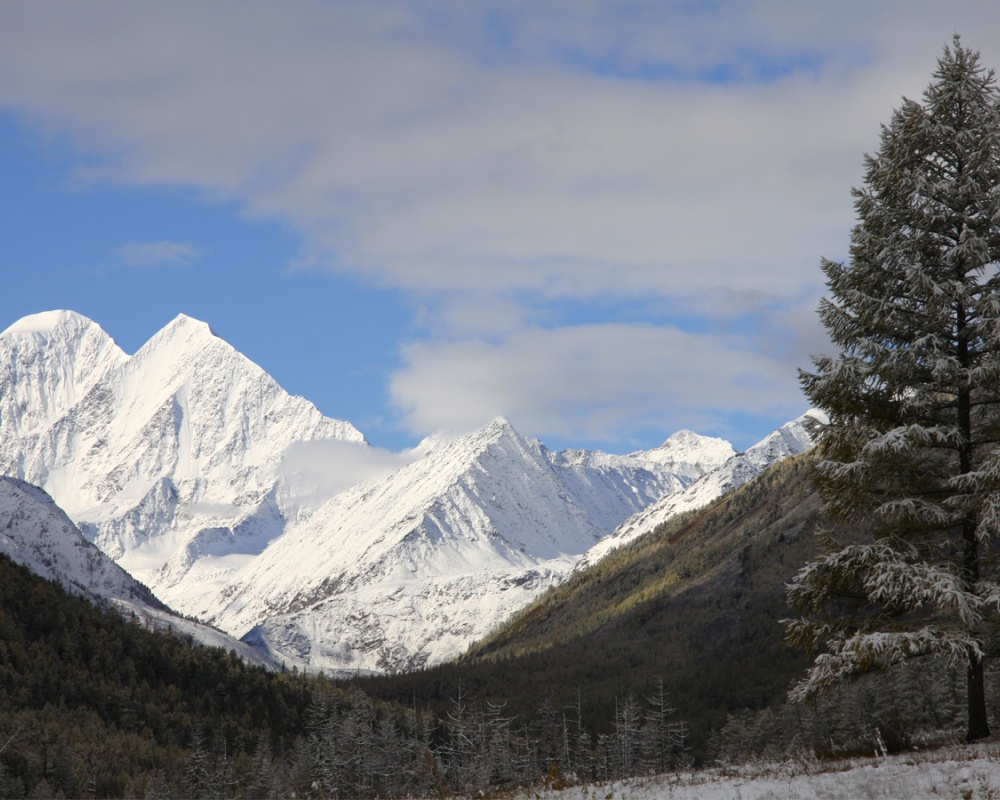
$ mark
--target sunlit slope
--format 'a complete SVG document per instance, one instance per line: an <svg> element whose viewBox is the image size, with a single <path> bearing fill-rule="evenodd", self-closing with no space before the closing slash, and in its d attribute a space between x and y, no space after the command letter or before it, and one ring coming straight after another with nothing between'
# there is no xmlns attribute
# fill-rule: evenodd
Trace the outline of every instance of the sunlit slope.
<svg viewBox="0 0 1000 800"><path fill-rule="evenodd" d="M534 652L592 637L611 635L617 629L627 627L645 628L653 623L673 628L679 623L664 620L681 609L704 622L736 621L758 611L754 604L783 594L783 586L813 545L812 533L818 521L819 503L807 480L808 456L798 456L778 464L747 485L707 507L677 517L576 575L521 611L509 623L471 649L468 658L490 658Z"/></svg>

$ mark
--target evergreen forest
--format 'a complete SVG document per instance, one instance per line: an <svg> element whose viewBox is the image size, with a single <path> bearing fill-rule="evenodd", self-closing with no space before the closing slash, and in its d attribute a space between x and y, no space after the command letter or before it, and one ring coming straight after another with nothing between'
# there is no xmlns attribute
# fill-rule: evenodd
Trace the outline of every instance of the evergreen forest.
<svg viewBox="0 0 1000 800"><path fill-rule="evenodd" d="M541 700L532 716L511 715L502 704L486 702L466 691L460 678L450 688L449 701L440 713L414 702L391 703L370 698L355 683L247 666L233 653L197 646L180 636L150 631L113 610L100 608L0 556L0 797L197 797L214 798L321 797L434 796L570 780L563 772L575 768L589 779L665 771L686 759L686 731L662 688L646 697L624 696L609 726L611 734L594 735L582 725L579 710L569 727L561 709Z"/></svg>

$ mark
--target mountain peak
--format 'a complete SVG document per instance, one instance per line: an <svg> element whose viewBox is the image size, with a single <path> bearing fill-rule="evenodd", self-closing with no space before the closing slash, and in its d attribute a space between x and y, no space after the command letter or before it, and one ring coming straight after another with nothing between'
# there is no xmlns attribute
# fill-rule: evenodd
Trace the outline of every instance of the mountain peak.
<svg viewBox="0 0 1000 800"><path fill-rule="evenodd" d="M502 417L498 416L476 431L455 441L453 446L463 449L468 446L489 448L497 445L504 447L512 445L519 448L528 444L508 420Z"/></svg>
<svg viewBox="0 0 1000 800"><path fill-rule="evenodd" d="M743 455L756 466L769 464L780 458L801 452L812 446L812 439L810 431L810 421L824 422L827 418L823 411L812 409L799 417L786 423L756 444L746 450Z"/></svg>
<svg viewBox="0 0 1000 800"><path fill-rule="evenodd" d="M216 339L223 341L215 332L208 323L189 316L183 313L179 313L174 319L161 329L160 334L168 333L175 336L182 333L188 338L201 337Z"/></svg>
<svg viewBox="0 0 1000 800"><path fill-rule="evenodd" d="M15 322L2 332L0 336L39 335L45 338L49 338L57 332L63 330L78 331L93 327L99 327L96 322L76 312L67 310L52 310L28 315Z"/></svg>
<svg viewBox="0 0 1000 800"><path fill-rule="evenodd" d="M810 418L822 418L822 412L812 411L787 423L744 452L734 454L702 475L683 491L663 497L621 524L612 535L605 537L580 560L577 569L592 565L614 550L653 530L671 518L684 512L704 507L725 493L743 484L783 458L803 452L812 444L806 424ZM722 439L706 441L723 442L732 453L731 445ZM715 453L720 457L726 452L721 446Z"/></svg>
<svg viewBox="0 0 1000 800"><path fill-rule="evenodd" d="M516 433L515 429L507 419L501 416L497 416L484 426L483 431L496 432L507 432Z"/></svg>
<svg viewBox="0 0 1000 800"><path fill-rule="evenodd" d="M207 323L181 313L151 337L135 355L140 359L147 358L155 353L157 358L180 364L187 364L195 353L218 350L237 354L235 348L215 333Z"/></svg>
<svg viewBox="0 0 1000 800"><path fill-rule="evenodd" d="M192 326L196 329L199 329L207 332L216 337L216 335L208 323L189 316L183 313L179 313L166 327L169 328L187 326Z"/></svg>
<svg viewBox="0 0 1000 800"><path fill-rule="evenodd" d="M410 452L414 454L425 455L443 448L454 448L463 451L470 447L477 447L486 446L499 441L506 436L521 440L520 436L514 428L504 417L498 416L479 428L467 433L457 433L451 430L442 430L430 435L423 440Z"/></svg>
<svg viewBox="0 0 1000 800"><path fill-rule="evenodd" d="M688 443L706 437L701 437L700 435L689 429L682 429L669 436L659 447L665 447L674 443Z"/></svg>
<svg viewBox="0 0 1000 800"><path fill-rule="evenodd" d="M112 369L128 357L96 322L72 311L56 310L29 315L17 321L0 334L0 432L0 442L5 443L54 424L65 413ZM0 465L0 471L19 475L24 463L15 459Z"/></svg>
<svg viewBox="0 0 1000 800"><path fill-rule="evenodd" d="M703 436L692 431L685 429L675 433L669 437L658 447L643 454L648 458L662 464L683 465L681 464L697 465L699 473L718 467L736 453L730 442L720 438Z"/></svg>

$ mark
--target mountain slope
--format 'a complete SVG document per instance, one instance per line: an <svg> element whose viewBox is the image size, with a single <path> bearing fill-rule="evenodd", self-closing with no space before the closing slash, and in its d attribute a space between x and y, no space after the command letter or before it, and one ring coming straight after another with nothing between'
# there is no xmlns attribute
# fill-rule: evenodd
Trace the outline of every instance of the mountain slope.
<svg viewBox="0 0 1000 800"><path fill-rule="evenodd" d="M157 599L149 589L136 580L84 537L68 517L42 489L15 478L0 476L0 553L44 579L56 582L67 591L103 606L112 606L126 616L135 616L149 629L168 630L189 636L198 644L236 651L248 663L273 666L272 662L257 651L217 630L179 617Z"/></svg>
<svg viewBox="0 0 1000 800"><path fill-rule="evenodd" d="M804 452L811 446L811 439L807 429L810 420L822 417L821 412L810 411L776 430L742 453L734 453L715 468L702 475L683 491L663 497L624 522L609 536L602 540L584 555L577 568L582 569L597 563L612 551L633 541L676 516L705 506L755 477L774 464L786 457Z"/></svg>
<svg viewBox="0 0 1000 800"><path fill-rule="evenodd" d="M656 691L661 680L679 719L687 722L693 755L703 756L710 731L722 727L729 712L781 702L792 679L801 675L809 659L787 647L778 620L790 614L785 601L785 583L816 550L814 531L821 524L820 503L809 481L810 460L807 454L784 460L708 506L677 517L612 553L594 566L579 571L510 618L507 623L471 647L460 661L412 674L366 679L360 684L367 693L386 698L416 698L417 702L454 697L458 687L483 701L508 702L505 714L521 714L546 697L558 708L580 707L586 724L598 729L614 716L615 702L631 692L637 699Z"/></svg>
<svg viewBox="0 0 1000 800"><path fill-rule="evenodd" d="M244 764L237 778L241 789L250 785L255 743L266 739L278 759L289 752L304 729L304 720L316 683L249 666L224 650L190 646L186 636L157 634L48 581L0 554L0 797L188 797L209 795L182 783L189 754L215 732L226 742L226 757L233 766ZM172 786L164 780L168 775L177 778Z"/></svg>
<svg viewBox="0 0 1000 800"><path fill-rule="evenodd" d="M145 586L141 585L85 538L66 515L43 490L14 478L0 476L0 552L46 579L56 581L69 591L94 601L123 600L160 609L165 608Z"/></svg>
<svg viewBox="0 0 1000 800"><path fill-rule="evenodd" d="M293 665L329 669L402 669L450 659L550 586L563 581L586 551L591 562L657 523L644 509L698 488L701 503L743 481L789 448L734 455L729 443L681 431L650 452L619 455L585 451L549 452L540 442L524 439L501 419L465 437L431 436L403 459L412 463L379 479L358 483L329 481L331 452L371 453L361 433L345 422L325 418L305 399L288 396L268 375L199 322L181 314L132 356L126 356L97 324L71 312L50 312L23 319L0 335L0 472L43 486L91 540L172 607L219 626Z"/></svg>
<svg viewBox="0 0 1000 800"><path fill-rule="evenodd" d="M181 315L128 358L95 323L71 312L50 312L23 319L0 334L0 379L5 403L0 409L0 474L14 475L46 489L97 545L174 606L184 610L283 532L285 515L298 513L281 490L282 458L289 446L305 441L336 440L366 446L362 435L348 423L323 417L309 401L286 394L271 377L218 337L203 323Z"/></svg>
<svg viewBox="0 0 1000 800"><path fill-rule="evenodd" d="M274 544L209 603L223 609L210 617L214 623L295 663L313 668L387 670L410 668L454 657L469 643L569 573L578 557L618 523L666 493L682 489L688 482L651 458L550 453L538 442L522 438L505 420L496 420L479 431L431 449L425 457L382 480L360 484L332 499ZM687 471L703 469L691 461Z"/></svg>

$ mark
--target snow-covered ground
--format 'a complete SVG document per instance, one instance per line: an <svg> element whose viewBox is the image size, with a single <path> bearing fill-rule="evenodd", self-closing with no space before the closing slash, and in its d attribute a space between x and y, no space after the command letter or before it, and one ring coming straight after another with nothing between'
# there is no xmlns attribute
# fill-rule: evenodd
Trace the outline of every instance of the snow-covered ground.
<svg viewBox="0 0 1000 800"><path fill-rule="evenodd" d="M784 800L921 800L928 798L963 800L982 800L1000 797L1000 742L991 741L977 745L874 758L839 761L791 761L778 764L717 768L555 790L530 790L514 796L542 800Z"/></svg>

